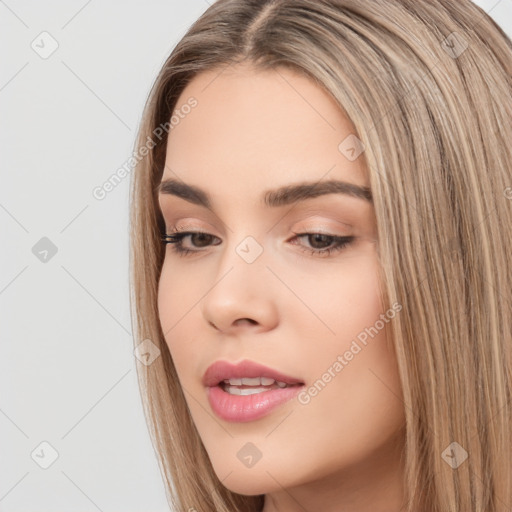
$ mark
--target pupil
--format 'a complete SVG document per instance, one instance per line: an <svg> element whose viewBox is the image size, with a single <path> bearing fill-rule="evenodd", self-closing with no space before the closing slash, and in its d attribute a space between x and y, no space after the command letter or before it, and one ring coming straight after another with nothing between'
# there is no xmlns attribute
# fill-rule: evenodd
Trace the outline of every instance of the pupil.
<svg viewBox="0 0 512 512"><path fill-rule="evenodd" d="M196 245L201 246L208 245L208 240L209 235L202 233L197 233L193 235L194 239L195 240L199 239L199 244L196 244L194 241L194 245ZM204 243L201 245L201 241L206 243Z"/></svg>
<svg viewBox="0 0 512 512"><path fill-rule="evenodd" d="M313 234L315 235L310 235L315 242L311 244L313 247L318 248L322 248L331 244L329 240L330 236L322 234ZM318 242L319 241L321 247L315 247L316 242ZM322 239L324 243L322 244ZM311 238L310 237L310 240L311 242Z"/></svg>

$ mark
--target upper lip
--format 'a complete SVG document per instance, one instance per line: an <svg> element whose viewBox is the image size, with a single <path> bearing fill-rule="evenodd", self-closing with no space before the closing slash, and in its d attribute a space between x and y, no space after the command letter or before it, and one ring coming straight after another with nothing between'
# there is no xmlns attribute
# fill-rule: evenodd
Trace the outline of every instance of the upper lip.
<svg viewBox="0 0 512 512"><path fill-rule="evenodd" d="M295 384L304 384L300 379L288 376L274 369L252 361L244 360L236 364L231 363L227 361L220 360L215 362L207 368L202 380L203 385L210 387L215 386L224 380L236 378L246 378L265 377L272 378L277 381L292 385Z"/></svg>

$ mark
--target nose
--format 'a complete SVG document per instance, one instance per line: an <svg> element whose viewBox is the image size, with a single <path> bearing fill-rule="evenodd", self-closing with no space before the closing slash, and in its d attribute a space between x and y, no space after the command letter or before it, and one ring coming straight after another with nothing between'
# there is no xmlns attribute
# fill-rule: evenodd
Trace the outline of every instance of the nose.
<svg viewBox="0 0 512 512"><path fill-rule="evenodd" d="M232 255L224 258L212 285L201 303L203 317L212 328L225 334L233 333L242 330L250 329L261 332L274 328L277 324L278 319L276 286L279 282L267 267L262 257L249 264L233 251Z"/></svg>

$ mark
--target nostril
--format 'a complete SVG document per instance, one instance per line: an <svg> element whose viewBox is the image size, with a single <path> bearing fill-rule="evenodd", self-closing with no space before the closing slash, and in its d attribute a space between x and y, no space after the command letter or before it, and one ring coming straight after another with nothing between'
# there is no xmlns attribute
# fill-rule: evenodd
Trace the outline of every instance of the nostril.
<svg viewBox="0 0 512 512"><path fill-rule="evenodd" d="M235 322L236 324L243 323L247 322L253 325L258 323L254 320L249 318L241 318L243 319L239 319Z"/></svg>

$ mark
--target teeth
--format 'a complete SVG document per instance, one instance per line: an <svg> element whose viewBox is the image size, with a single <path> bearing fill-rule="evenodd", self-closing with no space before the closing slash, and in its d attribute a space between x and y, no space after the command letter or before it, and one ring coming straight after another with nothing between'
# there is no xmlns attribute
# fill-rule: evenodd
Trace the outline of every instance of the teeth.
<svg viewBox="0 0 512 512"><path fill-rule="evenodd" d="M280 387L284 387L288 384L282 382L276 381L272 378L262 377L256 377L254 378L237 378L225 379L223 382L230 385L235 386L245 385L250 386L270 386L276 383Z"/></svg>
<svg viewBox="0 0 512 512"><path fill-rule="evenodd" d="M238 378L234 378L232 379L227 379L223 381L227 384L234 385L242 385L242 379Z"/></svg>
<svg viewBox="0 0 512 512"><path fill-rule="evenodd" d="M261 383L261 378L259 377L255 377L257 378L243 378L241 379L242 385L253 386L259 386L263 383Z"/></svg>
<svg viewBox="0 0 512 512"><path fill-rule="evenodd" d="M240 388L231 386L226 386L225 391L231 394L238 395L243 395L241 396L255 394L269 391L269 387L249 388L244 389Z"/></svg>
<svg viewBox="0 0 512 512"><path fill-rule="evenodd" d="M276 380L272 378L262 377L257 377L253 378L236 378L226 379L223 381L225 390L233 394L238 394L247 395L264 391L268 391L270 386L274 390L276 385L279 388L284 388L288 386L288 384ZM241 388L236 386L253 386L253 389Z"/></svg>

